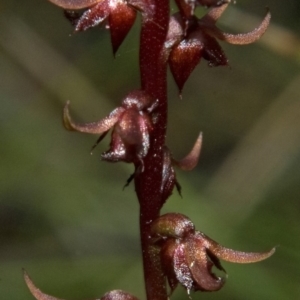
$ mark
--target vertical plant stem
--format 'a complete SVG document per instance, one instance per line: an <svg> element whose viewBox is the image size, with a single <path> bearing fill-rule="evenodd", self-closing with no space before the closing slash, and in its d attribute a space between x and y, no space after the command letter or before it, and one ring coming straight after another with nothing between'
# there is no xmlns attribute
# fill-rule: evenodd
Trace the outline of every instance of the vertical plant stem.
<svg viewBox="0 0 300 300"><path fill-rule="evenodd" d="M135 175L135 186L140 205L140 229L146 292L147 300L167 300L166 282L161 269L159 255L154 246L150 242L150 226L152 221L159 216L160 210L166 199L163 199L162 192L163 149L165 144L166 129L167 121L167 66L162 54L164 42L167 34L169 19L169 0L148 0L143 13L140 47L140 61L141 83L143 89L158 100L158 106L155 111L157 115L157 119L150 137L150 150L144 160L144 171Z"/></svg>

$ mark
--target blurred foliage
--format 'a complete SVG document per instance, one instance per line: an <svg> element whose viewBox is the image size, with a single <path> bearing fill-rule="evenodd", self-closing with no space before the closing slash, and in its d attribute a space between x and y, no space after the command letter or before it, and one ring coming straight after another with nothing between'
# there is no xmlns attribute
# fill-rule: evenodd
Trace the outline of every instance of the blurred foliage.
<svg viewBox="0 0 300 300"><path fill-rule="evenodd" d="M32 299L22 279L21 268L25 268L39 287L48 293L67 299L82 299L99 297L108 290L118 288L127 290L143 299L144 295L138 231L138 208L133 185L122 191L123 186L133 167L125 164L108 164L99 160L99 153L107 149L108 138L104 140L91 157L89 151L97 137L68 133L61 126L62 105L71 99L73 112L82 120L97 120L112 110L129 90L139 86L138 69L138 23L130 34L113 60L108 33L98 28L74 35L61 10L45 0L10 1L1 2L0 11L0 106L1 158L0 181L0 299ZM263 16L265 4L270 7L273 15L272 24L268 32L258 44L243 47L223 45L230 60L230 67L210 69L204 61L193 74L184 89L183 100L179 100L177 91L171 76L169 88L170 104L168 136L167 141L175 157L180 158L188 151L200 130L204 132L204 144L199 165L192 173L177 172L178 179L183 187L183 200L175 192L163 210L186 213L195 223L196 227L227 247L248 251L266 250L275 245L280 245L275 255L267 261L253 265L242 265L223 264L229 274L228 282L220 292L208 294L198 293L193 295L193 299L298 299L300 291L300 201L300 35L299 1L268 0L268 2L241 0L229 8L219 25L228 31L237 32L251 30ZM183 290L178 289L171 299L188 299Z"/></svg>

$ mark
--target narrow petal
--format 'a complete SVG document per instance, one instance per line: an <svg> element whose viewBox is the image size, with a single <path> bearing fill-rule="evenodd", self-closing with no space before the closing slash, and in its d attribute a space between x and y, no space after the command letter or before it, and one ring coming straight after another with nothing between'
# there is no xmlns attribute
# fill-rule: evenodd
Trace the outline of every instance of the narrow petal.
<svg viewBox="0 0 300 300"><path fill-rule="evenodd" d="M206 246L205 247L217 257L223 260L234 263L253 263L261 261L266 259L273 255L275 252L275 248L273 248L269 251L265 252L244 252L238 251L224 247L204 234L200 232L197 236L204 239L206 244Z"/></svg>
<svg viewBox="0 0 300 300"><path fill-rule="evenodd" d="M81 9L90 7L93 5L94 5L99 2L104 1L102 0L48 0L51 2L56 5L61 7L65 9L71 9L69 10L76 9Z"/></svg>
<svg viewBox="0 0 300 300"><path fill-rule="evenodd" d="M108 131L107 131L103 133L102 133L93 146L92 146L90 154L92 155L93 153L93 151L97 146L105 137L107 135Z"/></svg>
<svg viewBox="0 0 300 300"><path fill-rule="evenodd" d="M227 42L231 44L242 45L250 44L256 41L262 37L262 36L266 31L268 27L270 22L271 16L270 12L268 11L265 17L259 26L252 31L247 33L239 34L232 34L223 32L215 27L211 27L205 28L204 29L207 33L214 37Z"/></svg>
<svg viewBox="0 0 300 300"><path fill-rule="evenodd" d="M39 289L37 288L25 270L23 270L23 273L24 279L32 295L38 300L64 300L59 298L58 298L45 294Z"/></svg>
<svg viewBox="0 0 300 300"><path fill-rule="evenodd" d="M73 121L70 115L69 110L70 101L68 101L64 108L63 115L63 123L65 127L67 130L81 132L93 134L101 134L109 130L117 122L121 115L124 111L124 108L121 107L117 108L110 113L110 115L101 120L97 122L88 123L80 124L73 122Z"/></svg>
<svg viewBox="0 0 300 300"><path fill-rule="evenodd" d="M195 168L199 160L200 153L202 144L202 133L200 133L192 149L188 155L179 161L177 161L173 160L174 164L181 168L182 170L189 171Z"/></svg>
<svg viewBox="0 0 300 300"><path fill-rule="evenodd" d="M111 39L113 50L114 56L117 51L119 47L122 43L124 39L127 35L133 24L136 18L136 10L128 6L126 2L122 2L117 0L111 0L109 6L110 6L109 23L110 31L111 35Z"/></svg>
<svg viewBox="0 0 300 300"><path fill-rule="evenodd" d="M84 31L92 27L94 27L100 24L101 23L108 17L109 13L108 4L107 0L103 0L94 6L84 12L80 18L78 20L75 26L75 30L76 32L80 31Z"/></svg>

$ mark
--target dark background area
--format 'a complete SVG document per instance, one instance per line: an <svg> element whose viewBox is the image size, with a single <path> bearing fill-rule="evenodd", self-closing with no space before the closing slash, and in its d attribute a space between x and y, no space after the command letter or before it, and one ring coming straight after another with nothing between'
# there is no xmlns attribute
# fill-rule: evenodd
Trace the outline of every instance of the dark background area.
<svg viewBox="0 0 300 300"><path fill-rule="evenodd" d="M61 10L45 0L10 0L0 4L0 131L1 137L0 160L0 299L21 300L32 299L23 281L21 268L25 268L43 291L64 299L85 299L99 297L111 289L125 289L144 300L144 293L138 231L138 207L133 185L122 191L123 186L133 167L125 164L110 164L100 161L100 153L108 148L108 137L100 144L91 157L89 151L97 137L67 132L62 126L61 116L64 103L70 99L73 116L79 120L90 121L97 120L107 115L131 89L139 87L138 68L138 40L139 26L137 22L114 59L112 55L108 32L100 27L73 36L71 27ZM183 188L183 200L175 192L164 208L164 212L180 212L189 216L200 230L227 247L247 251L265 251L278 244L276 254L267 261L250 265L223 264L229 275L226 285L219 293L193 293L193 299L269 300L298 299L300 292L300 43L300 1L260 0L241 0L229 7L218 25L228 32L247 32L257 26L264 15L266 4L272 11L272 23L267 33L257 44L245 46L222 45L230 61L230 67L209 68L204 60L190 78L183 91L183 100L179 99L173 79L169 75L169 121L167 143L176 158L181 158L188 152L199 132L203 131L204 139L200 162L196 169L187 173L177 170L177 177ZM180 287L171 299L189 299Z"/></svg>

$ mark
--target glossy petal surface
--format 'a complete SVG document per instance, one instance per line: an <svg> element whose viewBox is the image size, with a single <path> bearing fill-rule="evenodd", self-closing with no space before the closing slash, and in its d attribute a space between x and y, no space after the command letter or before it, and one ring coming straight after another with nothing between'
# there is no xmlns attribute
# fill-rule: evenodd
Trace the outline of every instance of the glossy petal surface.
<svg viewBox="0 0 300 300"><path fill-rule="evenodd" d="M184 40L173 49L170 55L169 60L170 68L173 75L175 81L179 89L180 94L186 81L189 77L192 72L199 62L200 60L203 49L203 44L200 40L191 38L190 39Z"/></svg>
<svg viewBox="0 0 300 300"><path fill-rule="evenodd" d="M110 7L110 12L108 20L110 29L113 52L115 54L134 23L136 16L136 11L132 8L127 5L127 3L119 0L111 0L109 5Z"/></svg>

